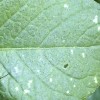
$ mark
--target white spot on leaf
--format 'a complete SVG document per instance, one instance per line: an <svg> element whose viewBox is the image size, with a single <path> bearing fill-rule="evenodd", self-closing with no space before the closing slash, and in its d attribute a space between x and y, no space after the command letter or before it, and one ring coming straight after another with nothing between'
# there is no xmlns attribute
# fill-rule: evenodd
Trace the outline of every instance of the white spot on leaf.
<svg viewBox="0 0 100 100"><path fill-rule="evenodd" d="M96 25L98 22L98 17L97 14L93 20L93 21Z"/></svg>
<svg viewBox="0 0 100 100"><path fill-rule="evenodd" d="M19 91L19 88L17 87L14 88L16 89L14 90Z"/></svg>
<svg viewBox="0 0 100 100"><path fill-rule="evenodd" d="M98 31L100 31L100 26L98 26Z"/></svg>
<svg viewBox="0 0 100 100"><path fill-rule="evenodd" d="M30 92L30 90L26 89L24 90L24 94L29 94Z"/></svg>
<svg viewBox="0 0 100 100"><path fill-rule="evenodd" d="M39 62L42 62L43 60L42 56L40 59L39 57Z"/></svg>
<svg viewBox="0 0 100 100"><path fill-rule="evenodd" d="M73 81L73 78L70 78L70 81Z"/></svg>
<svg viewBox="0 0 100 100"><path fill-rule="evenodd" d="M31 88L31 85L33 81L31 80L29 80L28 83L28 88Z"/></svg>
<svg viewBox="0 0 100 100"><path fill-rule="evenodd" d="M94 81L97 85L98 81L96 75L94 78Z"/></svg>
<svg viewBox="0 0 100 100"><path fill-rule="evenodd" d="M76 86L74 83L73 87L75 88Z"/></svg>
<svg viewBox="0 0 100 100"><path fill-rule="evenodd" d="M39 72L40 74L40 70L36 70L38 74Z"/></svg>
<svg viewBox="0 0 100 100"><path fill-rule="evenodd" d="M26 55L22 54L22 57L25 58L25 56Z"/></svg>
<svg viewBox="0 0 100 100"><path fill-rule="evenodd" d="M66 4L64 4L64 8L68 8L67 9L70 7Z"/></svg>
<svg viewBox="0 0 100 100"><path fill-rule="evenodd" d="M51 78L50 77L49 82L52 82L54 80Z"/></svg>
<svg viewBox="0 0 100 100"><path fill-rule="evenodd" d="M19 73L19 71L18 67L14 67L15 73Z"/></svg>
<svg viewBox="0 0 100 100"><path fill-rule="evenodd" d="M74 52L72 48L71 51L72 56Z"/></svg>
<svg viewBox="0 0 100 100"><path fill-rule="evenodd" d="M70 90L66 91L67 94L71 93L68 91Z"/></svg>
<svg viewBox="0 0 100 100"><path fill-rule="evenodd" d="M29 80L30 85L33 81L34 80Z"/></svg>
<svg viewBox="0 0 100 100"><path fill-rule="evenodd" d="M85 58L85 53L82 53L82 57Z"/></svg>

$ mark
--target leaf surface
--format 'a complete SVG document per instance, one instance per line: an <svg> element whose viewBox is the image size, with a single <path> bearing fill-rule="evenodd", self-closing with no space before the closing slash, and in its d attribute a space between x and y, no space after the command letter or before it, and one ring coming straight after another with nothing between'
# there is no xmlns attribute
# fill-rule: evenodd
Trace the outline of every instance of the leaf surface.
<svg viewBox="0 0 100 100"><path fill-rule="evenodd" d="M1 0L0 3L0 67L1 71L0 72L0 76L6 76L0 79L0 98L10 100L83 100L87 98L87 96L94 92L98 87L100 83L100 18L99 20L100 12L100 5L93 0L35 0Z"/></svg>

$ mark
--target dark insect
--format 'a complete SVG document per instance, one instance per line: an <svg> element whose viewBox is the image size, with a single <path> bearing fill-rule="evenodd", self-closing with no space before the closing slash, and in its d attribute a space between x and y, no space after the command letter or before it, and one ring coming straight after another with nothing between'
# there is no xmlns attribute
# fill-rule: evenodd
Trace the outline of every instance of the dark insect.
<svg viewBox="0 0 100 100"><path fill-rule="evenodd" d="M100 3L100 0L93 0L96 1L98 3Z"/></svg>
<svg viewBox="0 0 100 100"><path fill-rule="evenodd" d="M68 66L68 64L66 64L65 63L64 68L67 68Z"/></svg>
<svg viewBox="0 0 100 100"><path fill-rule="evenodd" d="M9 75L7 74L5 75L0 77L1 80L3 78Z"/></svg>

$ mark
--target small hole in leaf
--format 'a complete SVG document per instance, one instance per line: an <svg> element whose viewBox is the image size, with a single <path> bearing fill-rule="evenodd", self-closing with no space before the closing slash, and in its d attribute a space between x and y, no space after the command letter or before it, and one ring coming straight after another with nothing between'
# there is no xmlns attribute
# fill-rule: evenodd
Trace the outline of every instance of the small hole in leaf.
<svg viewBox="0 0 100 100"><path fill-rule="evenodd" d="M68 66L68 64L66 64L65 63L64 68L67 68Z"/></svg>
<svg viewBox="0 0 100 100"><path fill-rule="evenodd" d="M93 0L95 1L100 4L100 0Z"/></svg>

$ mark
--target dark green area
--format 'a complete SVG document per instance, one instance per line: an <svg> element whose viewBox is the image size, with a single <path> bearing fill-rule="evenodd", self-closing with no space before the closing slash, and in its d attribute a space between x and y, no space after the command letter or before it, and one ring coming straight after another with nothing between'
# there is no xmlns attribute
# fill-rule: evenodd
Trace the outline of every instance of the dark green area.
<svg viewBox="0 0 100 100"><path fill-rule="evenodd" d="M96 93L94 93L90 96L89 96L88 100L100 100L100 87L94 92Z"/></svg>
<svg viewBox="0 0 100 100"><path fill-rule="evenodd" d="M67 68L68 66L68 64L66 64L65 63L64 68Z"/></svg>
<svg viewBox="0 0 100 100"><path fill-rule="evenodd" d="M100 3L100 0L94 0L99 3Z"/></svg>

